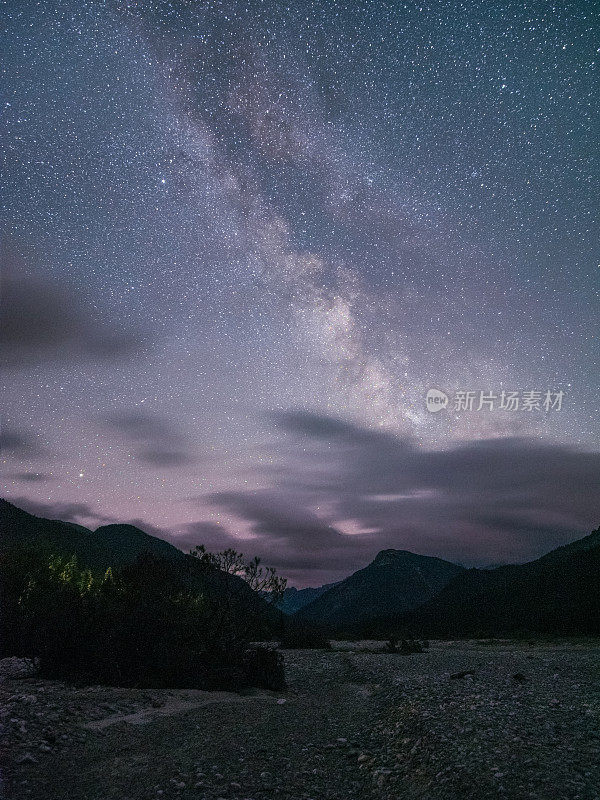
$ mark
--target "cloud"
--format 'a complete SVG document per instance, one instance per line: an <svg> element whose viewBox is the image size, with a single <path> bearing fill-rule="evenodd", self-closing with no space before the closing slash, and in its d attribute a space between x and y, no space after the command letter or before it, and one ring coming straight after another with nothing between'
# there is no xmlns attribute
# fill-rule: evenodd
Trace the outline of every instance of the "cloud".
<svg viewBox="0 0 600 800"><path fill-rule="evenodd" d="M348 545L347 537L309 510L291 505L275 492L230 492L213 494L210 499L217 506L250 524L251 534L236 535L226 526L208 521L193 522L184 526L183 533L172 537L171 541L185 551L203 543L210 552L231 548L253 557L258 555L265 564L275 567L288 578L301 584L309 580L313 583L324 582L332 577L338 579L366 564L376 547L368 535Z"/></svg>
<svg viewBox="0 0 600 800"><path fill-rule="evenodd" d="M1 249L0 261L2 277L0 299L0 362L4 368L12 369L55 361L62 361L80 358L95 360L112 359L132 354L142 349L143 341L139 333L120 329L114 323L108 324L102 320L89 301L71 288L61 284L58 279L34 270L19 257L10 242L5 239L0 245Z"/></svg>
<svg viewBox="0 0 600 800"><path fill-rule="evenodd" d="M424 449L414 441L379 429L372 430L350 421L300 410L277 415L277 426L295 438L302 459L267 473L275 480L272 490L255 493L219 493L209 498L225 511L249 522L262 548L270 545L279 565L312 563L339 569L356 562L359 554L367 559L386 546L407 549L470 564L527 560L591 531L600 521L600 454L523 437L473 441L441 449Z"/></svg>
<svg viewBox="0 0 600 800"><path fill-rule="evenodd" d="M16 472L18 473L13 473L7 476L10 480L27 483L39 483L48 481L51 476L45 473L29 472Z"/></svg>
<svg viewBox="0 0 600 800"><path fill-rule="evenodd" d="M130 520L119 521L118 524L129 525L136 527L148 534L154 537L168 541L174 544L171 533L167 530L151 524L144 520L139 518L135 518Z"/></svg>
<svg viewBox="0 0 600 800"><path fill-rule="evenodd" d="M139 452L138 457L142 460L151 465L165 467L174 467L184 465L193 461L188 454L182 451L152 450L147 450Z"/></svg>
<svg viewBox="0 0 600 800"><path fill-rule="evenodd" d="M171 535L169 539L174 545L187 552L199 545L203 544L210 552L217 552L229 548L243 550L244 543L223 525L209 521L202 520L185 524L183 528L183 532ZM252 555L256 554L252 549Z"/></svg>
<svg viewBox="0 0 600 800"><path fill-rule="evenodd" d="M31 432L20 429L13 428L3 422L0 432L0 453L5 456L8 455L20 457L29 457L37 455L42 451L36 441L36 437Z"/></svg>
<svg viewBox="0 0 600 800"><path fill-rule="evenodd" d="M79 522L82 520L94 520L106 522L108 518L87 504L78 502L48 502L35 500L22 496L6 498L13 504L33 515L49 519L60 520L67 522Z"/></svg>
<svg viewBox="0 0 600 800"><path fill-rule="evenodd" d="M369 429L355 423L335 417L300 409L300 410L274 412L273 416L274 422L279 428L287 431L323 441L335 441L340 444L368 445L378 447L385 445L397 447L402 440L388 432Z"/></svg>
<svg viewBox="0 0 600 800"><path fill-rule="evenodd" d="M116 414L107 421L107 426L138 445L135 456L141 461L151 466L168 468L180 466L190 463L194 460L189 451L188 441L167 421L155 415L139 411L130 411Z"/></svg>
<svg viewBox="0 0 600 800"><path fill-rule="evenodd" d="M223 492L213 494L210 499L221 507L253 523L253 531L260 537L267 537L272 546L290 546L296 550L319 550L335 546L340 535L333 527L306 508L295 506L289 501L283 503L280 497L268 491L251 493Z"/></svg>
<svg viewBox="0 0 600 800"><path fill-rule="evenodd" d="M455 444L445 449L424 449L413 439L398 436L391 432L367 428L350 421L303 411L294 411L276 415L276 422L282 428L301 437L332 445L333 458L343 461L339 479L349 490L360 489L363 493L383 494L416 489L431 489L464 496L486 492L497 494L517 493L546 486L562 486L563 491L581 488L587 495L600 487L600 453L579 450L571 446L528 438L500 438L476 440ZM353 458L347 459L349 449Z"/></svg>

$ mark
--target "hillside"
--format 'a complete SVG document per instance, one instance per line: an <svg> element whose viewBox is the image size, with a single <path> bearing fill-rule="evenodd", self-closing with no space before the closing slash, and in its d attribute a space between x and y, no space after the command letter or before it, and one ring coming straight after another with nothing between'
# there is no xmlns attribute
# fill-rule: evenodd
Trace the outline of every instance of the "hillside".
<svg viewBox="0 0 600 800"><path fill-rule="evenodd" d="M75 555L80 566L103 572L109 567L118 568L132 564L143 555L148 553L163 559L173 568L182 584L192 589L204 592L216 600L226 592L234 595L234 602L239 605L240 613L250 612L262 618L268 630L279 622L280 612L271 606L257 594L240 578L224 573L219 570L207 571L193 558L167 542L144 532L135 526L127 524L116 524L104 525L93 531L80 525L37 517L15 506L4 499L0 499L0 556L8 555L14 547L30 546L49 554L71 557Z"/></svg>
<svg viewBox="0 0 600 800"><path fill-rule="evenodd" d="M308 605L338 583L330 583L317 587L309 587L302 589L298 589L294 587L289 587L284 590L283 597L281 601L277 603L277 607L286 614L291 615Z"/></svg>
<svg viewBox="0 0 600 800"><path fill-rule="evenodd" d="M299 611L295 617L306 621L344 630L358 629L366 620L380 616L382 612L400 614L426 602L442 590L445 585L464 569L459 566L438 558L418 555L404 550L382 550L370 564L337 584Z"/></svg>
<svg viewBox="0 0 600 800"><path fill-rule="evenodd" d="M434 598L421 607L400 617L383 617L373 626L373 630L382 632L391 626L398 625L431 636L476 636L530 632L545 632L555 634L600 634L600 528L584 538L555 550L532 562L489 570L472 569L461 573Z"/></svg>
<svg viewBox="0 0 600 800"><path fill-rule="evenodd" d="M133 525L112 524L99 527L94 532L81 525L37 517L15 506L4 499L0 499L0 553L16 545L45 542L58 554L69 556L75 554L82 565L95 569L105 569L110 566L119 567L132 562L141 554L148 553L181 563L186 559L185 554L169 543L148 534Z"/></svg>
<svg viewBox="0 0 600 800"><path fill-rule="evenodd" d="M531 631L559 633L600 633L600 530L553 551L532 562L489 569L466 569L443 560L398 550L382 550L370 564L337 584L301 590L288 589L279 608L271 607L241 579L216 570L207 572L196 560L165 541L148 534L133 525L104 525L93 531L79 525L34 516L0 498L0 557L10 554L11 549L25 545L45 553L77 557L79 565L98 571L130 565L146 552L163 559L174 568L183 585L203 592L216 601L233 587L240 614L253 613L263 620L265 634L279 629L282 611L291 615L290 625L314 624L333 631L377 636L388 635L391 630L408 629L427 636L478 636Z"/></svg>

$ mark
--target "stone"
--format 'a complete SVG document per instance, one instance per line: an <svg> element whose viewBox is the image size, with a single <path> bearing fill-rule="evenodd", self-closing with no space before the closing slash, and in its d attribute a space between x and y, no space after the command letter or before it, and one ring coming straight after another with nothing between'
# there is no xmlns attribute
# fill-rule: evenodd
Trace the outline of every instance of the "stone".
<svg viewBox="0 0 600 800"><path fill-rule="evenodd" d="M32 763L37 763L37 759L29 752L26 752L15 759L16 763L21 764Z"/></svg>

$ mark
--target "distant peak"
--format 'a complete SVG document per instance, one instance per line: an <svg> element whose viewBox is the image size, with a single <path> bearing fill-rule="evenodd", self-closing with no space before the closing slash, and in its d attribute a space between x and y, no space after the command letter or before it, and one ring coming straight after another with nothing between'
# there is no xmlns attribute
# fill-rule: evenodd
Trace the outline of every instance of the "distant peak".
<svg viewBox="0 0 600 800"><path fill-rule="evenodd" d="M415 554L406 550L386 549L380 551L376 556L372 563L375 564L389 563L407 557L419 557Z"/></svg>
<svg viewBox="0 0 600 800"><path fill-rule="evenodd" d="M407 563L414 567L423 568L431 566L435 563L439 565L444 564L451 565L457 567L459 566L438 557L419 554L406 550L400 550L390 549L381 550L376 556L370 565L379 566L384 566L396 564Z"/></svg>
<svg viewBox="0 0 600 800"><path fill-rule="evenodd" d="M134 525L127 523L111 523L109 524L103 525L95 529L95 534L110 533L125 535L138 535L149 536L146 532Z"/></svg>

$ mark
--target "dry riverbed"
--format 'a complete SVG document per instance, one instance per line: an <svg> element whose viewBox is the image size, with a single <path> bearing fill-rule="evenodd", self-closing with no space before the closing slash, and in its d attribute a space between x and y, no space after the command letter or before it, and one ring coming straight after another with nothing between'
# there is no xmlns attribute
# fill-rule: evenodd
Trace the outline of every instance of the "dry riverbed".
<svg viewBox="0 0 600 800"><path fill-rule="evenodd" d="M0 754L3 800L218 800L359 800L399 798L433 800L500 798L507 800L600 800L600 642L524 643L433 643L426 653L406 656L365 652L359 645L337 645L334 651L285 652L289 690L280 694L258 690L240 694L186 690L133 690L102 687L75 687L29 675L15 662L0 662Z"/></svg>

